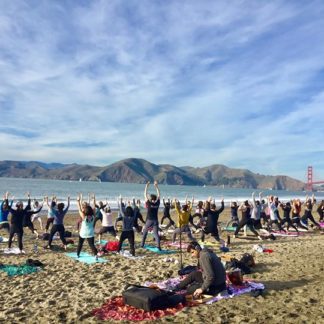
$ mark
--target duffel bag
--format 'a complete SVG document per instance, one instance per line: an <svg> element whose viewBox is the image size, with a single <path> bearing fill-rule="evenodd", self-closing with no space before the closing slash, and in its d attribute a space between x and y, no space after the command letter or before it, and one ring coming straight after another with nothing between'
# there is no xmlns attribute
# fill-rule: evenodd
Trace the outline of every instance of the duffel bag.
<svg viewBox="0 0 324 324"><path fill-rule="evenodd" d="M158 289L141 286L134 285L130 285L122 294L125 305L129 305L139 309L142 309L146 311L150 311L168 308L169 307L173 307L180 303L185 302L185 297L181 295L176 295L173 293Z"/></svg>

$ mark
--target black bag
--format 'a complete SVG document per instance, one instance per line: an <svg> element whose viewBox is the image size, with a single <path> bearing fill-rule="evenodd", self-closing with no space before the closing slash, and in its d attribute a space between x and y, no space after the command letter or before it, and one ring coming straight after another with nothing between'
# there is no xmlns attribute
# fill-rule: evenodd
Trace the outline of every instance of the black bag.
<svg viewBox="0 0 324 324"><path fill-rule="evenodd" d="M181 276L186 275L192 272L197 270L198 269L197 266L195 266L189 265L178 271L178 274Z"/></svg>
<svg viewBox="0 0 324 324"><path fill-rule="evenodd" d="M27 259L26 261L26 265L30 266L41 267L45 265L41 262L42 261L32 259Z"/></svg>
<svg viewBox="0 0 324 324"><path fill-rule="evenodd" d="M142 309L146 311L151 311L160 309L164 309L169 307L173 307L180 303L185 301L185 297L182 295L175 295L174 293L142 286L132 285L122 292L123 299L125 304L132 306L139 309Z"/></svg>

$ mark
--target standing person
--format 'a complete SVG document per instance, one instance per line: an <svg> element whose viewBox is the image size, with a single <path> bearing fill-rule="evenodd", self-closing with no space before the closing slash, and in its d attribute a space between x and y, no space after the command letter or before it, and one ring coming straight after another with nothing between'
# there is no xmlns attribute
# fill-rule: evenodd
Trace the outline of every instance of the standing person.
<svg viewBox="0 0 324 324"><path fill-rule="evenodd" d="M50 232L50 235L48 243L44 248L47 249L51 249L52 246L51 246L54 235L58 232L61 240L63 244L65 251L67 247L67 243L65 239L65 230L63 222L65 216L69 208L70 204L70 197L67 198L67 205L65 209L65 203L58 203L57 205L57 209L56 209L50 205L48 201L48 197L45 197L45 201L52 215L54 216L53 225Z"/></svg>
<svg viewBox="0 0 324 324"><path fill-rule="evenodd" d="M220 240L218 229L218 220L221 213L223 212L224 208L224 199L222 199L221 202L221 207L218 209L216 209L216 205L213 201L210 205L210 209L207 213L207 222L206 227L202 232L201 240L204 242L205 236L205 234L211 234L211 235L215 240L219 242Z"/></svg>
<svg viewBox="0 0 324 324"><path fill-rule="evenodd" d="M95 246L94 241L95 240L94 235L94 223L95 219L94 210L96 208L95 197L92 199L94 199L93 204L93 208L89 205L82 205L82 195L77 196L77 202L79 214L82 220L80 229L79 234L79 240L77 250L77 256L79 259L82 248L85 239L87 239L90 248L91 248L92 252L97 259L97 254L98 252Z"/></svg>
<svg viewBox="0 0 324 324"><path fill-rule="evenodd" d="M226 273L223 265L219 257L211 250L205 247L202 249L200 245L196 242L190 242L187 248L187 252L191 253L192 257L199 260L199 270L193 271L183 280L175 288L181 290L187 288L187 294L193 294L194 298L199 298L203 294L216 295L226 289Z"/></svg>
<svg viewBox="0 0 324 324"><path fill-rule="evenodd" d="M5 196L7 206L9 206L9 211L10 211L11 215L11 221L9 238L8 245L9 250L11 247L14 234L17 234L18 239L18 243L19 249L21 254L25 254L25 251L23 249L23 222L28 209L30 209L30 195L31 194L27 193L28 201L27 205L24 209L22 201L18 201L16 204L16 210L11 207L10 208L8 200L9 195L8 191Z"/></svg>
<svg viewBox="0 0 324 324"><path fill-rule="evenodd" d="M270 210L270 216L269 229L271 232L272 228L273 223L274 225L275 223L279 230L280 231L288 232L280 225L279 220L280 222L278 208L279 204L278 200L272 196L268 196L268 206Z"/></svg>
<svg viewBox="0 0 324 324"><path fill-rule="evenodd" d="M7 201L6 196L5 194L3 201L1 202L0 213L0 229L6 229L9 235L10 233L10 227L8 219L8 216L10 212L10 208L12 207L13 203L13 198L10 203L9 205L8 203L8 199Z"/></svg>
<svg viewBox="0 0 324 324"><path fill-rule="evenodd" d="M294 225L295 223L297 227L300 228L307 230L309 229L301 223L300 216L301 211L302 207L302 203L301 203L300 199L294 199L292 202L292 221Z"/></svg>
<svg viewBox="0 0 324 324"><path fill-rule="evenodd" d="M252 233L253 233L260 239L258 240L262 240L261 236L259 234L255 229L253 223L253 221L250 214L251 207L248 201L246 200L239 206L238 210L240 210L242 214L241 220L240 221L234 233L234 238L237 238L237 236L241 228L243 228L246 224Z"/></svg>
<svg viewBox="0 0 324 324"><path fill-rule="evenodd" d="M118 251L119 253L121 250L123 242L127 239L125 238L127 238L129 242L131 255L135 256L135 239L133 227L134 227L135 215L133 208L131 206L127 206L124 211L123 207L122 206L122 199L120 195L120 214L123 225L122 226L122 231L119 242Z"/></svg>
<svg viewBox="0 0 324 324"><path fill-rule="evenodd" d="M57 201L55 196L53 196L51 201L50 206L47 202L48 207L47 220L45 228L46 234L49 230L49 228L51 224L53 224L55 216L56 205Z"/></svg>
<svg viewBox="0 0 324 324"><path fill-rule="evenodd" d="M255 194L253 191L252 196L252 206L251 219L252 219L254 224L254 228L258 230L262 228L261 223L261 213L262 207L260 202L262 199L262 193L259 193L259 200L256 200L255 198Z"/></svg>
<svg viewBox="0 0 324 324"><path fill-rule="evenodd" d="M316 226L320 229L321 228L319 223L316 222L312 214L312 210L314 205L316 201L313 193L312 198L310 198L306 197L306 200L304 204L304 214L302 218L301 219L301 223L305 226L307 225L307 221L309 220Z"/></svg>
<svg viewBox="0 0 324 324"><path fill-rule="evenodd" d="M234 202L231 202L230 206L231 216L231 221L233 222L232 226L237 226L239 222L238 211L238 207L239 207L236 201L232 201Z"/></svg>
<svg viewBox="0 0 324 324"><path fill-rule="evenodd" d="M290 217L290 213L292 209L290 202L288 202L284 204L281 203L280 206L282 209L284 213L283 218L280 223L281 227L282 226L286 223L287 223L287 231L288 231L290 226L294 228L297 232L297 233L299 232L298 229L293 223Z"/></svg>
<svg viewBox="0 0 324 324"><path fill-rule="evenodd" d="M103 218L103 216L101 212L108 204L107 200L106 203L107 204L103 204L102 200L101 202L100 200L98 206L96 203L95 210L95 214L94 229L95 227L97 222L100 220L102 224ZM90 205L90 202L89 203Z"/></svg>
<svg viewBox="0 0 324 324"><path fill-rule="evenodd" d="M319 217L319 222L323 222L324 220L324 200L322 200L317 209L317 212L320 218Z"/></svg>
<svg viewBox="0 0 324 324"><path fill-rule="evenodd" d="M102 208L101 207L100 211L102 215L102 224L101 222L102 227L100 229L98 233L99 234L98 238L99 244L101 241L102 234L107 233L111 234L114 238L118 240L119 239L116 233L115 227L114 225L113 218L110 206L107 206Z"/></svg>
<svg viewBox="0 0 324 324"><path fill-rule="evenodd" d="M180 203L175 197L174 199L175 209L178 216L178 226L173 233L172 241L175 242L177 234L183 233L183 232L187 234L188 238L192 241L196 240L193 238L189 225L189 220L190 218L193 202L192 200L192 204L188 204L187 200L186 203L180 208Z"/></svg>
<svg viewBox="0 0 324 324"><path fill-rule="evenodd" d="M43 225L41 217L42 216L38 213L40 212L39 207L40 207L39 202L35 199L34 198L33 205L33 211L35 212L37 212L32 215L31 221L33 224L35 220L39 220L37 221L39 222L41 231L43 231ZM39 210L38 212L36 211ZM43 207L43 204L42 205Z"/></svg>
<svg viewBox="0 0 324 324"><path fill-rule="evenodd" d="M143 227L139 226L138 221L139 220L143 223L141 224L145 224L145 222L143 218L143 216L141 212L141 202L138 198L135 204L135 198L133 198L133 208L135 217L134 224L134 228L136 229L137 233L141 233L142 228Z"/></svg>
<svg viewBox="0 0 324 324"><path fill-rule="evenodd" d="M159 226L158 217L158 213L160 202L160 192L157 181L154 181L154 186L156 190L157 195L153 194L149 195L148 197L147 191L150 184L149 180L145 186L144 193L144 197L147 210L147 216L145 225L143 230L143 234L142 238L141 247L145 247L144 246L149 228L153 227L153 232L155 240L157 244L158 249L161 251L160 242L160 238L158 232Z"/></svg>
<svg viewBox="0 0 324 324"><path fill-rule="evenodd" d="M172 226L175 226L175 222L172 219L170 213L171 207L171 203L169 198L166 202L164 198L163 199L163 206L164 204L163 216L161 220L161 226L166 218L169 222L167 225L164 229L165 231Z"/></svg>
<svg viewBox="0 0 324 324"><path fill-rule="evenodd" d="M28 207L24 217L23 223L23 227L28 227L34 235L35 233L36 235L36 239L38 239L39 235L37 231L34 227L33 223L31 219L34 214L38 214L41 210L43 206L43 203L42 203L37 210L31 210L31 208L30 204L26 207Z"/></svg>

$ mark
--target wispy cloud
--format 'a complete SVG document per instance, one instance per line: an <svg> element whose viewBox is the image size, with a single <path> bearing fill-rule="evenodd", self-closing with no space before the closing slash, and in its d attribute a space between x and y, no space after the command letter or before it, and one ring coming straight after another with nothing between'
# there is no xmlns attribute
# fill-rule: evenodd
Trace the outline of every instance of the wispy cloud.
<svg viewBox="0 0 324 324"><path fill-rule="evenodd" d="M323 3L317 0L303 3L280 1L261 3L257 1L235 1L230 5L225 1L145 1L37 2L20 0L0 3L0 69L1 159L53 161L67 163L73 162L103 165L128 157L141 157L156 163L201 166L219 163L269 174L286 174L303 179L307 165L312 164L319 175L324 176L320 140L323 136L324 100L324 38Z"/></svg>

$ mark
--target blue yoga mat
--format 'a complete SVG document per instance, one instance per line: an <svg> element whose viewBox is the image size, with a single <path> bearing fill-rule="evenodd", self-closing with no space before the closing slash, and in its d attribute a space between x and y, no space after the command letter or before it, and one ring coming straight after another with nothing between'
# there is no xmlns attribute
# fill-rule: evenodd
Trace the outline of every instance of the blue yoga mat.
<svg viewBox="0 0 324 324"><path fill-rule="evenodd" d="M65 253L68 257L72 257L71 258L80 262L88 264L103 263L107 262L107 260L103 258L98 258L98 260L96 260L95 256L88 254L90 253L84 252L82 252L81 251L79 259L76 252L72 252L70 253Z"/></svg>
<svg viewBox="0 0 324 324"><path fill-rule="evenodd" d="M145 249L158 254L171 254L179 252L176 250L165 250L159 251L159 249L157 247L148 245L144 245L144 247Z"/></svg>

